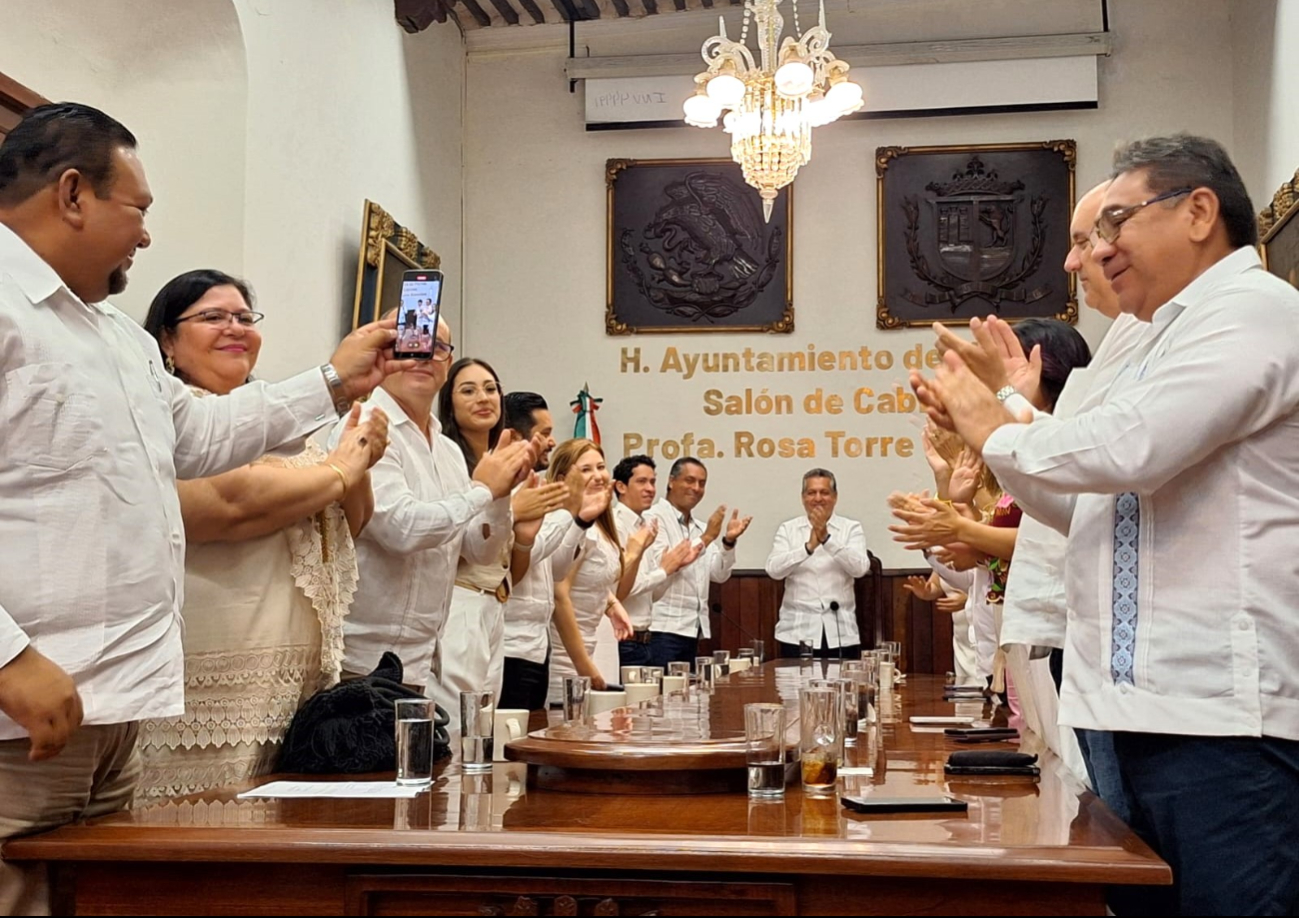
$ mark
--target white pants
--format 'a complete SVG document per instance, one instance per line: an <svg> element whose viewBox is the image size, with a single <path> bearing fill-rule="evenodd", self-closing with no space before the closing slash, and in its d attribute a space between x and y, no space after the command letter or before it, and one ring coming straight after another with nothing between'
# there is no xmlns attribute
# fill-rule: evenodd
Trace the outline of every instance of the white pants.
<svg viewBox="0 0 1299 918"><path fill-rule="evenodd" d="M449 713L451 729L458 731L460 724L460 692L465 691L492 691L494 699L500 695L503 672L504 606L494 596L456 586L453 591L447 620L435 647L432 675L426 686L426 694Z"/></svg>

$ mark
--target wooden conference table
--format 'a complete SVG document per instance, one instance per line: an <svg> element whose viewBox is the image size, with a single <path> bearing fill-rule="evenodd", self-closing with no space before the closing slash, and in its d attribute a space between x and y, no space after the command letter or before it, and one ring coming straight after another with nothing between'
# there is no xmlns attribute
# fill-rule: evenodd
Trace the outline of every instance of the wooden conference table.
<svg viewBox="0 0 1299 918"><path fill-rule="evenodd" d="M921 730L907 722L910 714L954 714L954 703L942 701L940 678L914 675L895 693L895 711L845 764L873 765L874 774L842 777L850 792L896 796L949 792L968 801L968 813L865 816L842 809L837 800L806 797L796 783L776 802L750 801L744 792L648 793L611 784L614 793L578 792L579 783L548 785L536 764L531 785L525 763L500 763L487 775L462 775L455 761L441 765L431 790L413 799L237 799L237 788L185 798L9 842L5 858L49 860L64 907L82 914L692 915L971 914L1104 914L1103 889L1107 883L1167 884L1170 869L1046 753L1040 781L990 777L947 780L942 769L948 752L961 747L936 728ZM637 750L659 756L677 729L683 747L743 741L742 703L793 695L810 670L778 661L719 681L711 695L689 696L637 736L625 711L598 716L594 734L629 727L617 757L635 767ZM536 713L531 727L546 730L546 715ZM678 716L690 705L696 710L687 723Z"/></svg>

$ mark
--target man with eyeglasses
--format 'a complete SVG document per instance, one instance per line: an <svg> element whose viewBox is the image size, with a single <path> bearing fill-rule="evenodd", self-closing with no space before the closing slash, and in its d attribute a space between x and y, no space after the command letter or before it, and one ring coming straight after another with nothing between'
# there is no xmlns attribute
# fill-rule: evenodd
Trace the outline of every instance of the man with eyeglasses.
<svg viewBox="0 0 1299 918"><path fill-rule="evenodd" d="M1127 790L1132 826L1173 867L1174 887L1116 892L1111 901L1117 914L1292 914L1299 897L1299 657L1294 653L1299 572L1292 557L1299 532L1299 292L1261 268L1254 212L1236 169L1217 142L1178 134L1131 143L1116 153L1114 174L1095 224L1091 245L1123 312L1153 324L1111 384L1103 403L1068 420L1042 419L1023 425L1007 412L952 351L934 380L912 380L932 417L961 433L1028 512L1068 532L1068 625L1060 719L1072 726L1113 732L1116 758Z"/></svg>
<svg viewBox="0 0 1299 918"><path fill-rule="evenodd" d="M440 388L445 385L454 349L448 324L439 319L432 358L386 378L370 399L389 416L389 449L370 471L375 512L356 542L359 583L344 628L343 678L354 678L371 672L388 649L402 659L404 683L422 692L430 678L433 649L449 611L459 556L484 564L497 562L512 530L511 491L530 473L536 458L531 442L507 428L495 449L482 456L471 478L462 451L444 435L432 409ZM344 429L340 423L330 436L331 449L341 438Z"/></svg>
<svg viewBox="0 0 1299 918"><path fill-rule="evenodd" d="M141 771L135 748L139 721L183 712L183 661L180 620L186 542L175 480L211 476L251 462L274 447L299 439L341 414L399 364L384 357L396 336L393 323L368 325L344 339L329 363L274 385L254 381L225 396L196 399L162 365L156 343L135 321L104 301L124 291L135 254L151 244L144 217L153 200L130 130L92 107L61 102L32 109L0 146L0 521L0 840L119 810L129 802ZM48 901L43 867L0 864L0 914L47 914ZM200 320L230 322L229 313Z"/></svg>

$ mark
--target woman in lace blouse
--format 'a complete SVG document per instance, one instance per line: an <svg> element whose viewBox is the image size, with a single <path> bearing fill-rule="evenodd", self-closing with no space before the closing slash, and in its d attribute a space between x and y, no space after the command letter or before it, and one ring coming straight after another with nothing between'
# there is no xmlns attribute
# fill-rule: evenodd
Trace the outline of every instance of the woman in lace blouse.
<svg viewBox="0 0 1299 918"><path fill-rule="evenodd" d="M354 411L351 431L329 455L309 441L298 455L268 455L248 467L210 478L177 483L187 546L184 597L185 713L178 718L144 721L138 734L143 770L136 803L233 784L272 770L284 732L300 704L314 692L337 681L342 649L342 627L357 581L353 538L367 523L373 505L367 472L386 447L387 421L381 411L362 424ZM251 292L244 282L214 270L197 270L178 276L158 291L144 326L158 341L168 370L186 382L197 397L228 393L249 380L262 343Z"/></svg>

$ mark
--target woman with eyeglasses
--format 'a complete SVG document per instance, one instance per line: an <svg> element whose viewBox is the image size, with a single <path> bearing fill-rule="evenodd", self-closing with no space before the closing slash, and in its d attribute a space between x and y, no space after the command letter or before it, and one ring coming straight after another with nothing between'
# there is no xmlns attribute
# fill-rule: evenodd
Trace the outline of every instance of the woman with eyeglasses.
<svg viewBox="0 0 1299 918"><path fill-rule="evenodd" d="M267 455L250 466L211 478L177 482L186 540L184 605L185 713L178 718L144 721L139 734L143 771L136 801L189 794L242 781L273 769L282 737L299 705L314 692L337 681L343 652L343 622L358 582L353 537L366 526L372 506L368 469L384 454L388 419L380 412L361 424L356 410L348 420L348 433L329 455L309 441L297 456ZM194 396L225 395L249 380L263 343L251 291L245 282L215 270L195 270L172 279L155 296L144 325L157 341L167 369L188 384Z"/></svg>
<svg viewBox="0 0 1299 918"><path fill-rule="evenodd" d="M504 605L512 588L511 568L515 545L530 548L544 515L562 506L567 488L550 484L540 489L535 474L511 496L512 537L493 561L482 565L462 556L458 562L448 618L436 645L433 677L426 690L457 722L460 691L490 691L498 697L502 688L504 651ZM480 460L498 444L504 428L503 393L498 374L486 361L464 357L450 366L446 382L439 394L437 410L443 434L459 448L472 475Z"/></svg>

